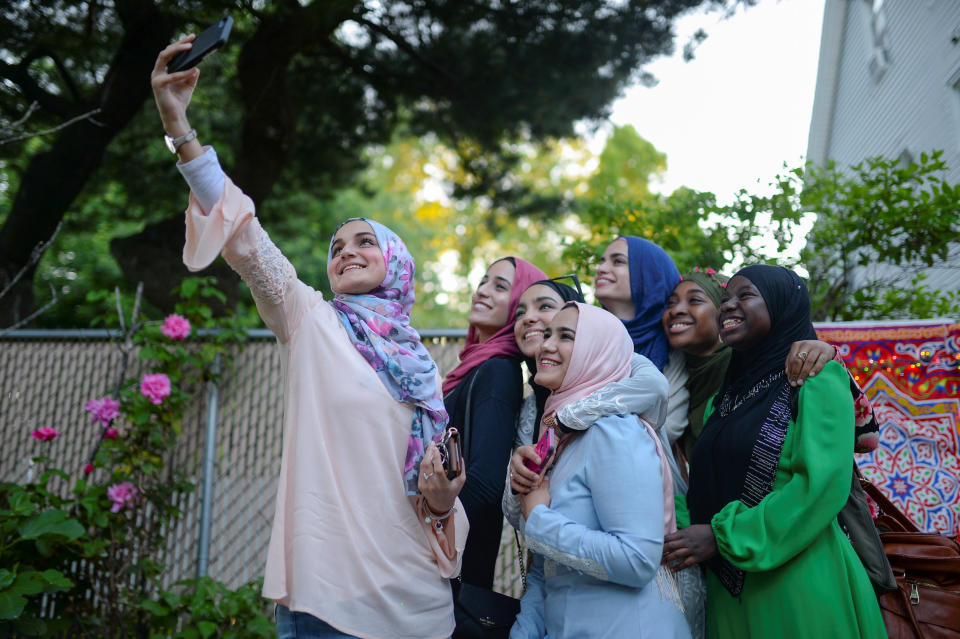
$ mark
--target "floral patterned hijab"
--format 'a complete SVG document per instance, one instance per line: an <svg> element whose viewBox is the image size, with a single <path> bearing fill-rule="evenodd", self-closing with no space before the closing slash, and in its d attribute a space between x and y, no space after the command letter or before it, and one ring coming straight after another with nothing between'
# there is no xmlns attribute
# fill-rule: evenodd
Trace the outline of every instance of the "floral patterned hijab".
<svg viewBox="0 0 960 639"><path fill-rule="evenodd" d="M409 313L415 300L414 285L415 263L401 238L383 224L364 218L351 218L341 224L360 219L370 225L376 237L385 261L386 275L382 284L366 294L358 295L336 293L331 303L356 350L366 359L395 400L415 405L403 472L405 488L408 495L418 494L417 483L419 468L427 444L438 439L449 420L437 387L437 367L416 331L409 323ZM333 239L327 253L330 263Z"/></svg>

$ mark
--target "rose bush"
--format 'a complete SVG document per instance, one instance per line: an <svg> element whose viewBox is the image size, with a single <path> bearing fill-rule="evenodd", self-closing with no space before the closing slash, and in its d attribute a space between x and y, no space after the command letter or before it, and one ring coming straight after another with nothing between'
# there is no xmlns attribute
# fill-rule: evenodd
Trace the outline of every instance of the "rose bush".
<svg viewBox="0 0 960 639"><path fill-rule="evenodd" d="M194 486L168 465L192 391L216 377L213 364L219 355L226 370L231 350L246 337L232 320L221 321L218 333L187 342L191 325L207 329L216 328L205 299L222 297L211 278L191 278L178 287L183 301L161 327L132 316L126 325L124 360L135 352L151 372L139 379L127 379L102 397L89 399L83 406L98 429L92 436L89 421L38 428L31 433L41 449L57 436L89 438L92 455L73 464L77 477L53 467L45 456L33 459L42 471L24 483L0 482L0 638L9 629L18 636L76 636L203 639L240 636L268 637L274 634L255 583L233 591L209 579L179 582L171 592L160 588L165 568L157 559L167 531L181 514L177 504ZM92 301L108 297L97 293Z"/></svg>

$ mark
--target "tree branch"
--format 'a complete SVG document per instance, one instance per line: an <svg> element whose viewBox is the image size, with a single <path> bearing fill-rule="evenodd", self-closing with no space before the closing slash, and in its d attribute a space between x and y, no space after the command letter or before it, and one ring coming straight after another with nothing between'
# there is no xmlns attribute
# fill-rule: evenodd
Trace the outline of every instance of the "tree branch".
<svg viewBox="0 0 960 639"><path fill-rule="evenodd" d="M56 291L52 284L50 286L52 298L49 302L42 307L8 328L0 330L0 337L4 336L10 332L19 328L27 324L53 306L59 301Z"/></svg>
<svg viewBox="0 0 960 639"><path fill-rule="evenodd" d="M9 128L4 129L0 129L0 135L8 135L13 133L23 125L28 120L39 105L35 100L28 107L26 113L21 118L10 123Z"/></svg>
<svg viewBox="0 0 960 639"><path fill-rule="evenodd" d="M38 263L45 251L54 240L62 227L62 220L57 225L49 239L36 245L31 253L27 262L7 284L0 293L1 300L15 285L23 276L26 272Z"/></svg>
<svg viewBox="0 0 960 639"><path fill-rule="evenodd" d="M355 16L353 20L368 27L372 31L390 40L402 51L422 66L430 70L445 79L453 86L457 86L457 79L445 69L436 63L422 56L411 44L401 37L393 33L382 25L373 22L361 16Z"/></svg>
<svg viewBox="0 0 960 639"><path fill-rule="evenodd" d="M97 121L93 117L101 112L101 108L97 108L85 113L77 116L66 121L55 127L37 132L29 133L25 133L4 139L0 139L0 145L14 142L34 137L37 137L57 132L69 126L85 119L89 119L92 124L101 127L106 127L103 123Z"/></svg>

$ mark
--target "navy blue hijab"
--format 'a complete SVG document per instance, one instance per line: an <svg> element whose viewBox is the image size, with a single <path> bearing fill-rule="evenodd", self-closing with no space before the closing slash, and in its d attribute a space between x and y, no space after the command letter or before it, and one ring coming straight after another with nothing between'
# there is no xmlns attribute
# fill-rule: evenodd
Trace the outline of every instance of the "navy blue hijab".
<svg viewBox="0 0 960 639"><path fill-rule="evenodd" d="M669 297L680 280L680 274L673 261L662 248L648 240L633 236L620 236L627 241L631 292L635 315L632 320L623 321L634 344L634 351L647 357L662 371L668 360L669 343L662 326L662 317Z"/></svg>

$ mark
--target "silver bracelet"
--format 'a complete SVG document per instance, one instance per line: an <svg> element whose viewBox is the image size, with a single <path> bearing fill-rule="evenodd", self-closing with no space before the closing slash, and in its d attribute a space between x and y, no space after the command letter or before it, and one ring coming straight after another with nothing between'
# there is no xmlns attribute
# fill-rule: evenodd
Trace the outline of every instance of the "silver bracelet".
<svg viewBox="0 0 960 639"><path fill-rule="evenodd" d="M424 507L427 514L424 519L425 523L429 524L434 521L438 523L447 518L456 511L456 506L451 507L447 512L440 514L434 513L427 502L426 498L424 498Z"/></svg>

